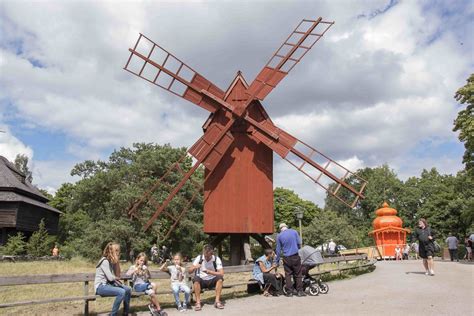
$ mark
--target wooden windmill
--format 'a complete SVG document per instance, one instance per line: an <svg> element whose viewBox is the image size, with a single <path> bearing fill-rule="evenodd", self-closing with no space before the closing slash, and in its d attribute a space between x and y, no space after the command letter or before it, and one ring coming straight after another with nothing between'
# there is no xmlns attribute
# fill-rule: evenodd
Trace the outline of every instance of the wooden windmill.
<svg viewBox="0 0 474 316"><path fill-rule="evenodd" d="M222 90L170 53L142 34L138 38L124 69L143 79L212 112L203 126L204 135L186 152L196 160L188 172L182 170L178 161L167 172L180 172L183 176L169 190L168 196L159 202L152 197L153 192L162 188L160 180L129 210L129 214L136 216L138 208L144 204L149 203L157 210L144 226L146 230L162 214L169 218L173 224L165 235L166 239L186 212L187 207L175 214L168 212L167 207L202 163L205 168L204 193L204 232L217 235L216 242L231 235L231 261L236 264L243 255L242 246L250 234L263 244L263 234L274 233L273 195L273 151L349 207L354 207L361 195L367 182L312 147L274 125L261 103L265 98L294 67L334 23L319 19L313 20L302 20L270 59L249 86L239 71L227 90ZM188 200L188 204L199 194L197 190Z"/></svg>

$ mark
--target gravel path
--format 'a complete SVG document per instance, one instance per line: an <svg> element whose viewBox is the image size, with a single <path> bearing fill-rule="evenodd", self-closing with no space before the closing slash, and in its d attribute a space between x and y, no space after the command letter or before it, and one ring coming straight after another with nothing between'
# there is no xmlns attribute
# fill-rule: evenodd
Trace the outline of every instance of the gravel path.
<svg viewBox="0 0 474 316"><path fill-rule="evenodd" d="M227 300L225 310L217 310L211 305L204 305L201 312L189 311L183 313L167 308L168 315L219 315L223 316L244 315L349 315L474 315L473 264L445 262L435 262L435 276L425 276L421 261L411 260L399 262L391 261L377 262L375 271L347 280L329 282L330 290L328 294L315 297L264 297L259 295L238 299ZM139 315L147 315L145 312Z"/></svg>

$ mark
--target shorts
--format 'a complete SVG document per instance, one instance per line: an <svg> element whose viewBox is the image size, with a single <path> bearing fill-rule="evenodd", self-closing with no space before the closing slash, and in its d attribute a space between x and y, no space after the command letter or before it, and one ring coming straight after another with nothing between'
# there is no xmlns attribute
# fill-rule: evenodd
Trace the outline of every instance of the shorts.
<svg viewBox="0 0 474 316"><path fill-rule="evenodd" d="M470 247L466 247L466 249L468 253L472 253L472 248Z"/></svg>
<svg viewBox="0 0 474 316"><path fill-rule="evenodd" d="M145 292L147 289L152 288L151 284L148 282L146 283L135 284L133 287L133 290L136 292Z"/></svg>
<svg viewBox="0 0 474 316"><path fill-rule="evenodd" d="M421 258L426 259L429 257L433 257L434 255L434 244L431 242L430 242L425 245L426 244L420 244L419 249L419 254Z"/></svg>
<svg viewBox="0 0 474 316"><path fill-rule="evenodd" d="M196 282L199 283L202 289L206 288L207 289L213 289L215 288L218 281L219 280L225 281L224 280L223 276L216 276L213 278L208 280L204 280L199 277L200 276L195 276L193 282L196 283Z"/></svg>

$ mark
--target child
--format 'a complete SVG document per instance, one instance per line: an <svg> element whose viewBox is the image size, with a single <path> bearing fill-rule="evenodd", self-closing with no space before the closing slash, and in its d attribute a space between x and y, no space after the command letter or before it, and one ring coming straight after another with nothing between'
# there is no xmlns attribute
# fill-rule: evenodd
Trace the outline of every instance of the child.
<svg viewBox="0 0 474 316"><path fill-rule="evenodd" d="M185 275L186 271L184 267L182 267L182 257L180 253L178 253L173 256L173 265L167 266L168 260L160 267L160 270L170 273L171 277L171 287L175 298L175 302L179 311L182 312L186 311L188 305L190 301L190 289L186 282ZM180 292L184 292L185 298L184 302L181 305L179 294Z"/></svg>
<svg viewBox="0 0 474 316"><path fill-rule="evenodd" d="M120 251L120 247L117 243L109 242L103 251L103 256L96 267L96 272L94 286L97 295L104 296L116 296L111 313L112 316L117 315L120 306L123 300L124 306L123 314L128 314L130 304L131 292L131 288L121 283L120 278L120 268L119 263Z"/></svg>
<svg viewBox="0 0 474 316"><path fill-rule="evenodd" d="M168 314L161 310L159 303L156 297L156 284L148 282L151 275L147 265L147 259L146 254L142 252L138 254L137 258L135 260L135 264L130 267L126 273L127 275L132 276L133 287L134 291L139 292L144 292L150 296L151 304L147 305L152 315L165 316Z"/></svg>
<svg viewBox="0 0 474 316"><path fill-rule="evenodd" d="M401 249L399 246L400 245L396 245L395 252L395 257L397 261L400 260L402 260L402 256Z"/></svg>

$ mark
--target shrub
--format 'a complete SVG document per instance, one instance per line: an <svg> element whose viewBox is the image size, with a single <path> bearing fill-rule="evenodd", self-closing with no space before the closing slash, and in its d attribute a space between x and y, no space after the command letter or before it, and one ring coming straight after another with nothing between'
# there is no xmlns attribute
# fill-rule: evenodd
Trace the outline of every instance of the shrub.
<svg viewBox="0 0 474 316"><path fill-rule="evenodd" d="M50 255L51 250L54 245L55 239L54 237L49 235L45 227L44 219L42 219L39 225L38 230L33 233L28 242L26 246L27 252L30 255L40 257L38 256L43 256Z"/></svg>
<svg viewBox="0 0 474 316"><path fill-rule="evenodd" d="M18 232L16 236L11 236L5 246L3 247L2 252L7 255L22 255L26 253L26 247L27 243L26 243L24 234L22 232Z"/></svg>

